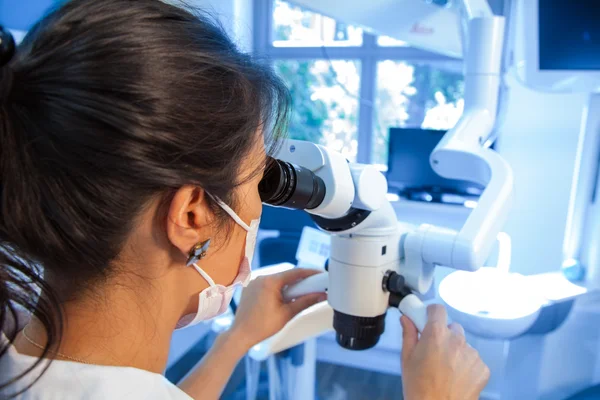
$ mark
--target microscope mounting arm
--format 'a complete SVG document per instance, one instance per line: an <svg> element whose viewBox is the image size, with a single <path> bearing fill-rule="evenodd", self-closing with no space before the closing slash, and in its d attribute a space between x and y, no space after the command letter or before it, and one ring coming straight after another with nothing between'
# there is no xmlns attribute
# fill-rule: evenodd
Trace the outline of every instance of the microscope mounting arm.
<svg viewBox="0 0 600 400"><path fill-rule="evenodd" d="M451 267L457 269L475 271L483 265L506 219L512 196L513 181L511 168L499 154L485 146L493 132L497 113L499 89L501 82L501 61L504 33L504 21L502 17L490 16L469 19L468 39L469 47L465 55L465 103L463 115L455 126L447 133L431 155L430 162L436 173L446 178L471 181L483 185L485 189L477 205L459 232L431 227L423 228L423 262Z"/></svg>

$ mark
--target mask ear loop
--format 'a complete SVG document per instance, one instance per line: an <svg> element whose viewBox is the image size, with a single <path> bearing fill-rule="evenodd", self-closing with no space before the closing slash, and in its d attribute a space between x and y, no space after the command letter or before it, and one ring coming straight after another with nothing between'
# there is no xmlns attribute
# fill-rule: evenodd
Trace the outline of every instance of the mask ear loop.
<svg viewBox="0 0 600 400"><path fill-rule="evenodd" d="M195 263L193 265L197 272L208 282L211 287L216 285L212 278Z"/></svg>
<svg viewBox="0 0 600 400"><path fill-rule="evenodd" d="M243 228L247 231L251 230L250 226L249 226L238 216L236 212L223 202L219 199L212 195L208 193L207 193L209 197L211 197L231 218Z"/></svg>

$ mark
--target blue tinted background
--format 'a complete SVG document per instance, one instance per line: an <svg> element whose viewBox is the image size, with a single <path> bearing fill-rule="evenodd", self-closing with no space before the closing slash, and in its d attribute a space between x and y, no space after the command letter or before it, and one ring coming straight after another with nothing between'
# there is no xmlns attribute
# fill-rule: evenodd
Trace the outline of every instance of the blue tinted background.
<svg viewBox="0 0 600 400"><path fill-rule="evenodd" d="M0 24L11 29L27 31L36 21L42 17L49 8L56 4L65 1L63 0L0 0Z"/></svg>

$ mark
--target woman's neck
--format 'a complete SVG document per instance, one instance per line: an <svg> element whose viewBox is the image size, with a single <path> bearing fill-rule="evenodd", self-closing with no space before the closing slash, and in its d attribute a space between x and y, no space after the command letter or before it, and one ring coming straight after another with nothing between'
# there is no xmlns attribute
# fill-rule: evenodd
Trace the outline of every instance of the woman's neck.
<svg viewBox="0 0 600 400"><path fill-rule="evenodd" d="M63 305L64 323L62 339L58 348L53 348L51 354L53 358L66 360L75 359L91 364L133 367L162 374L166 366L172 333L176 323L176 313L161 306L165 303L155 291L147 291L142 295L143 291L133 290L123 287L113 287L107 294L103 293L95 299L73 301ZM21 335L15 344L19 352L38 357L42 351L30 342L43 346L48 342L42 323L34 319L26 328L26 338Z"/></svg>

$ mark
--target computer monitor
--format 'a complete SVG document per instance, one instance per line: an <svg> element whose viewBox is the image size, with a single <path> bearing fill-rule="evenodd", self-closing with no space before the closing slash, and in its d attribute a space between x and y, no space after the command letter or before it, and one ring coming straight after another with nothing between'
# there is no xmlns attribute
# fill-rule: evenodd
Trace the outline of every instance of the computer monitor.
<svg viewBox="0 0 600 400"><path fill-rule="evenodd" d="M509 32L512 36L510 53L512 62L512 69L524 84L535 89L562 92L591 92L600 90L600 22L600 5L597 0L514 0L511 4Z"/></svg>
<svg viewBox="0 0 600 400"><path fill-rule="evenodd" d="M391 128L389 132L389 152L387 178L391 189L396 188L401 193L409 191L433 191L438 192L471 195L479 195L484 188L477 184L465 181L447 179L437 175L431 167L429 160L432 152L447 131L415 128Z"/></svg>
<svg viewBox="0 0 600 400"><path fill-rule="evenodd" d="M600 70L600 5L597 1L565 0L553 0L547 5L538 7L539 57L539 70L591 71Z"/></svg>

